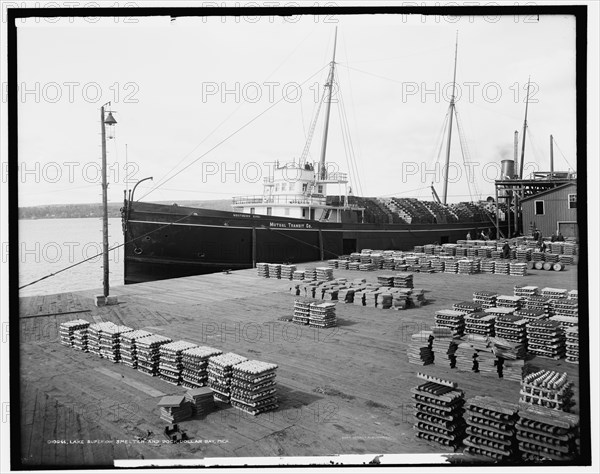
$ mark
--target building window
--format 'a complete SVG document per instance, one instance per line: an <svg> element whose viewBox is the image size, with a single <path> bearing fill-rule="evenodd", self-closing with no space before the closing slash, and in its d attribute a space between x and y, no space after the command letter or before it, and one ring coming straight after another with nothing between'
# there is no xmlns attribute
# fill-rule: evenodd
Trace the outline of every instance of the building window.
<svg viewBox="0 0 600 474"><path fill-rule="evenodd" d="M275 192L278 192L279 190L279 184L277 184L279 183L275 184Z"/></svg>
<svg viewBox="0 0 600 474"><path fill-rule="evenodd" d="M282 193L284 191L286 191L286 185L287 187L286 183L282 183L281 185L281 189Z"/></svg>
<svg viewBox="0 0 600 474"><path fill-rule="evenodd" d="M294 191L294 184L295 183L291 182L289 184L288 190L289 188L289 191Z"/></svg>
<svg viewBox="0 0 600 474"><path fill-rule="evenodd" d="M290 208L284 208L284 214L285 216L289 216L290 214Z"/></svg>
<svg viewBox="0 0 600 474"><path fill-rule="evenodd" d="M535 202L534 200L535 210L535 215L543 215L545 214L544 209L544 201L540 200L536 200Z"/></svg>
<svg viewBox="0 0 600 474"><path fill-rule="evenodd" d="M267 207L266 212L267 210L267 214L268 216L272 215L272 209L271 207Z"/></svg>
<svg viewBox="0 0 600 474"><path fill-rule="evenodd" d="M305 218L307 213L307 208L302 208L302 217Z"/></svg>
<svg viewBox="0 0 600 474"><path fill-rule="evenodd" d="M576 209L577 207L577 195L575 194L568 194L568 208L571 209Z"/></svg>
<svg viewBox="0 0 600 474"><path fill-rule="evenodd" d="M322 194L323 192L323 187L322 185L318 185L318 194Z"/></svg>
<svg viewBox="0 0 600 474"><path fill-rule="evenodd" d="M256 208L252 207L250 209L250 214L255 214L255 209Z"/></svg>
<svg viewBox="0 0 600 474"><path fill-rule="evenodd" d="M302 191L305 192L307 191L307 183L303 183L302 187Z"/></svg>

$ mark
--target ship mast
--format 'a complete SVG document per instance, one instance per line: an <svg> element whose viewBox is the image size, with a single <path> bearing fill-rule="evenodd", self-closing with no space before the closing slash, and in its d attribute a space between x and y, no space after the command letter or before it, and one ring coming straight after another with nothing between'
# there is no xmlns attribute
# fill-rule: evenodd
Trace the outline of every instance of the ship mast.
<svg viewBox="0 0 600 474"><path fill-rule="evenodd" d="M527 123L528 103L529 99L530 77L528 80L527 89L526 102L525 115L523 129L522 147L521 156L519 178L523 179L524 160L525 146L526 133L527 127Z"/></svg>
<svg viewBox="0 0 600 474"><path fill-rule="evenodd" d="M330 63L330 69L327 81L324 87L328 88L327 97L324 128L322 146L319 168L319 179L326 180L326 172L325 161L327 142L329 123L331 101L334 76L335 60L337 37L337 26L335 30L334 40L333 57Z"/></svg>
<svg viewBox="0 0 600 474"><path fill-rule="evenodd" d="M450 155L452 132L452 128L453 118L455 111L455 93L456 77L457 59L458 37L458 31L456 35L455 52L455 56L454 69L452 93L451 99L449 107L449 129L446 152L446 161L443 174L443 179L444 183L443 190L443 204L446 205L447 201L448 176L449 172Z"/></svg>

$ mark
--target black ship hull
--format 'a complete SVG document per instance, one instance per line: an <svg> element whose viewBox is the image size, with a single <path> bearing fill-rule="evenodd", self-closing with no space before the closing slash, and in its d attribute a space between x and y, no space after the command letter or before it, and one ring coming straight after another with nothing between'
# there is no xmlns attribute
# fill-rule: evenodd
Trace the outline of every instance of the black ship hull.
<svg viewBox="0 0 600 474"><path fill-rule="evenodd" d="M252 268L258 262L281 263L300 263L334 258L366 248L385 250L411 250L414 246L437 242L441 244L464 239L467 233L492 227L491 222L460 222L433 224L387 224L337 223L237 213L159 204L135 202L126 204L123 210L123 224L125 247L124 275L126 284L248 268Z"/></svg>

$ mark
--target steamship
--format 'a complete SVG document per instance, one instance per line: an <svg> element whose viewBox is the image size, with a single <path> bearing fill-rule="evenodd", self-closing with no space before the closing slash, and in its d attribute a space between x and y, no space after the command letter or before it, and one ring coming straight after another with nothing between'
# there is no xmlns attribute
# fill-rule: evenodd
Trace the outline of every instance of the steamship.
<svg viewBox="0 0 600 474"><path fill-rule="evenodd" d="M327 139L335 65L335 40L333 55L323 93L325 115L320 160L314 163L307 162L304 151L301 160L272 167L269 177L264 178L262 194L234 197L231 211L223 211L138 201L133 200L135 189L125 198L122 214L125 247L124 272L125 284L254 267L257 262L298 263L334 258L367 248L408 250L415 246L435 242L442 244L464 239L469 232L474 236L484 229L502 230L494 221L497 203L490 198L486 202L446 204L447 172L445 177L443 199L439 198L432 185L433 201L427 201L410 198L382 197L360 197L352 194L347 173L331 172L326 159ZM450 146L449 135L446 159L448 165ZM454 93L450 104L452 117L454 102Z"/></svg>

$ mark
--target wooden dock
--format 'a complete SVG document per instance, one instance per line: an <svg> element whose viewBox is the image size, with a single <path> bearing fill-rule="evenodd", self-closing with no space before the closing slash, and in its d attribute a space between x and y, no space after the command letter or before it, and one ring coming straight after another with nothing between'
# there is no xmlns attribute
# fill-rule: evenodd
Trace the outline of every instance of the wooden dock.
<svg viewBox="0 0 600 474"><path fill-rule="evenodd" d="M271 456L330 456L337 454L437 453L445 450L417 439L413 430L413 404L409 388L420 384L415 375L419 371L457 382L467 397L486 394L511 403L519 400L519 383L449 368L446 364L422 366L407 363L406 349L412 334L432 326L436 310L451 308L454 302L471 300L474 291L483 290L512 295L515 283L577 290L577 267L573 266L562 272L534 271L526 277L494 275L414 274L415 287L425 288L429 303L422 307L398 311L337 304L338 327L322 330L291 324L294 297L289 293L290 281L258 278L254 269L206 275L111 288L111 294L118 296L119 305L96 308L92 298L99 290L20 299L20 366L22 462L27 466L108 466L120 459L190 459ZM277 379L280 409L254 417L226 405L205 417L180 423L193 443L171 444L162 434L165 424L159 417L158 401L162 395L185 393L186 389L149 376L125 366L59 344L59 323L80 318L93 322L108 321L244 355L249 358L279 364ZM534 356L528 363L536 367L567 372L575 385L575 414L579 409L579 366ZM386 271L364 272L334 270L335 277L364 278L373 282Z"/></svg>

